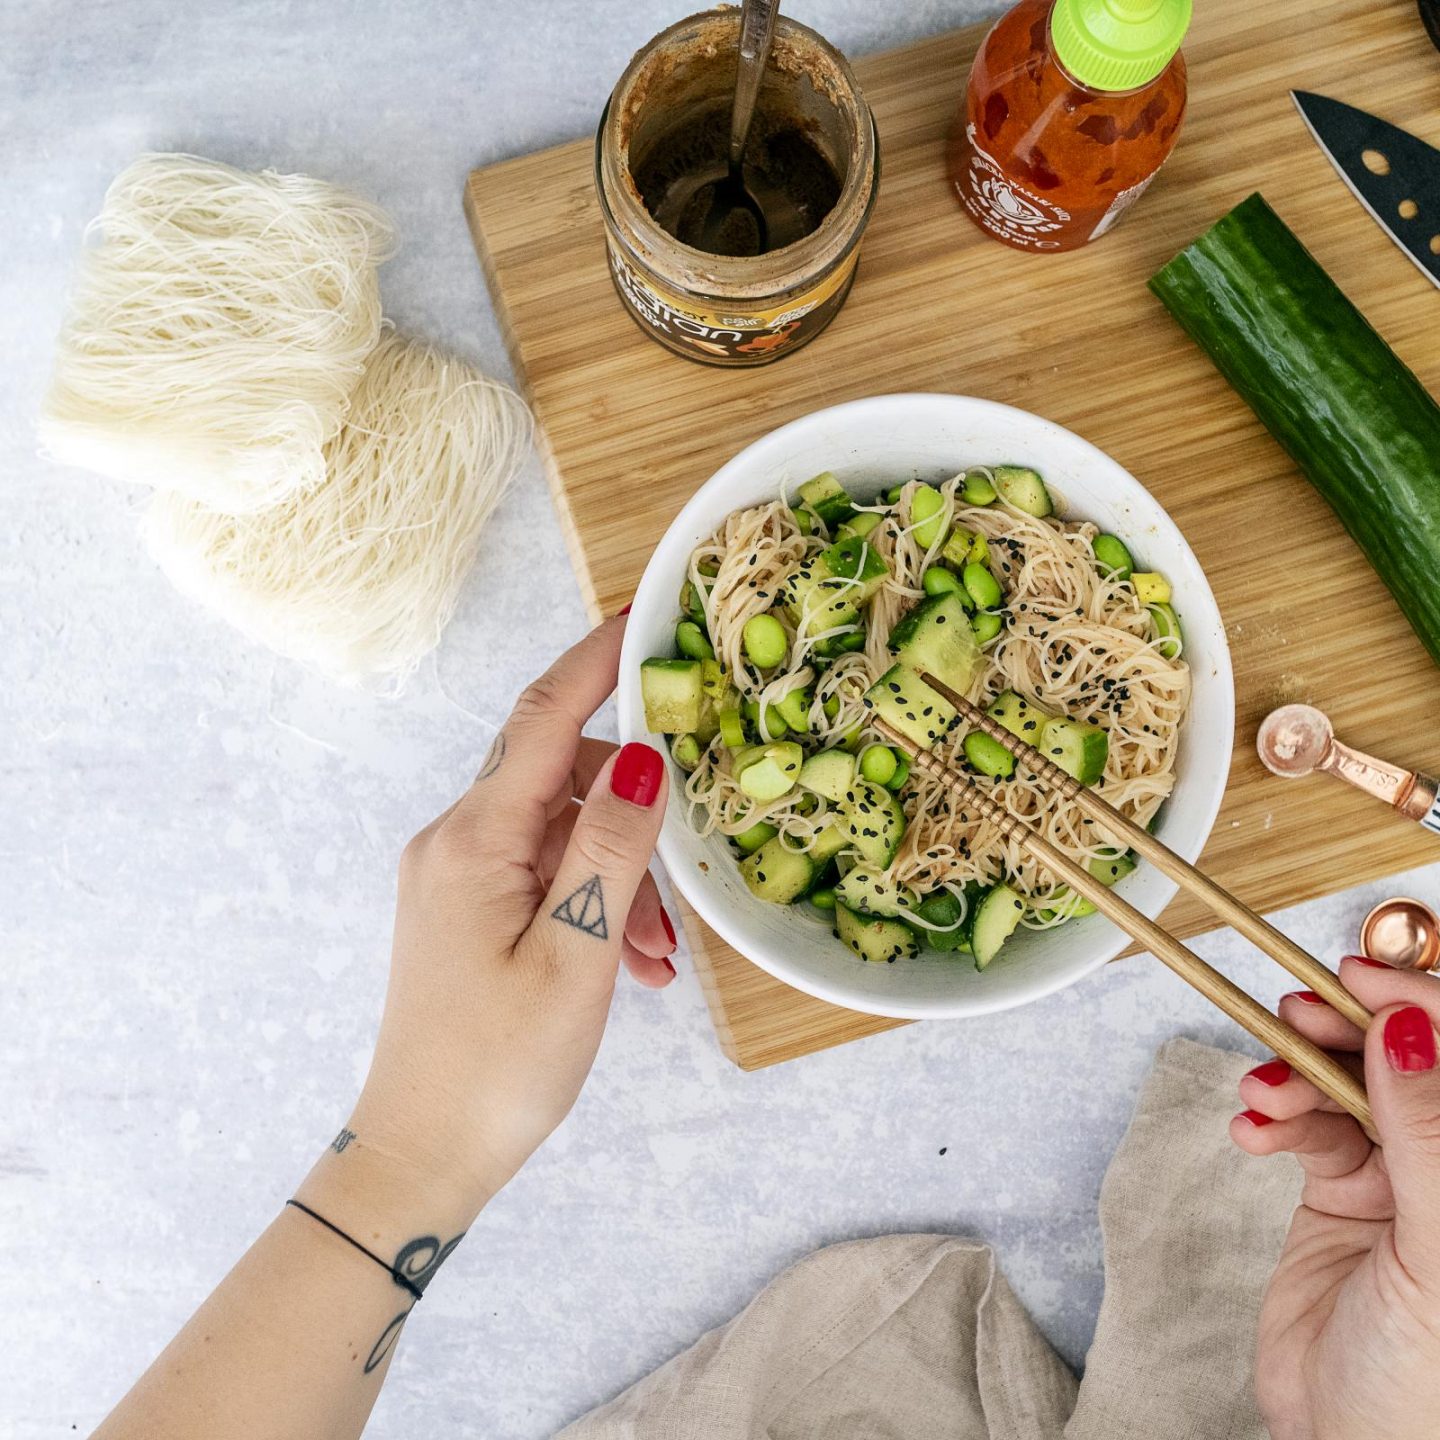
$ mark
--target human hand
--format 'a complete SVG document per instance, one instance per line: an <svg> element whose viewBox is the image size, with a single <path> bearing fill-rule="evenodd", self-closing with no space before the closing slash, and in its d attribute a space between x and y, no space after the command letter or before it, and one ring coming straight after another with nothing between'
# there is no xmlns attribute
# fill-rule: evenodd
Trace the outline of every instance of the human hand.
<svg viewBox="0 0 1440 1440"><path fill-rule="evenodd" d="M1440 1073L1435 1027L1440 1023L1440 983L1426 974L1395 971L1367 958L1345 957L1341 980L1375 1016L1367 1035L1309 991L1284 997L1279 1013L1293 1028L1363 1072L1383 1150L1372 1145L1354 1120L1278 1059L1251 1070L1239 1084L1248 1111L1231 1121L1231 1138L1254 1156L1292 1151L1305 1169L1305 1189L1262 1307L1256 1365L1256 1395L1274 1440L1429 1440L1440 1434Z"/></svg>
<svg viewBox="0 0 1440 1440"><path fill-rule="evenodd" d="M673 980L674 933L647 868L664 814L667 780L662 755L646 745L613 746L582 738L580 729L615 687L624 621L600 625L523 693L467 794L410 842L402 856L390 982L376 1054L360 1101L347 1127L360 1141L345 1161L352 1174L361 1149L443 1193L434 1200L461 1229L568 1113L591 1067L603 1031L620 962L643 984L659 988Z"/></svg>

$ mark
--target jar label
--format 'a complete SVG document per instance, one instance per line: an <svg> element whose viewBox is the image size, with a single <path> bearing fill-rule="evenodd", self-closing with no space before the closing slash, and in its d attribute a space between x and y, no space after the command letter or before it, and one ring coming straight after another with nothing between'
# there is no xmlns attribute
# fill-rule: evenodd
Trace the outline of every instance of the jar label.
<svg viewBox="0 0 1440 1440"><path fill-rule="evenodd" d="M1158 173L1158 169L1138 182L1117 194L1090 235L1089 240L1098 239L1107 232L1140 197Z"/></svg>
<svg viewBox="0 0 1440 1440"><path fill-rule="evenodd" d="M1048 237L1065 227L1072 218L1069 211L1032 192L1006 173L999 163L978 145L976 125L969 123L965 132L970 148L969 164L964 177L955 181L957 193L963 206L983 228L1004 237L1013 244L1034 249L1059 248L1059 241Z"/></svg>
<svg viewBox="0 0 1440 1440"><path fill-rule="evenodd" d="M787 297L782 305L728 305L719 300L698 302L677 296L631 265L607 236L611 271L618 292L629 311L667 347L695 359L714 363L761 364L779 357L823 329L842 304L858 261L858 248L810 290Z"/></svg>

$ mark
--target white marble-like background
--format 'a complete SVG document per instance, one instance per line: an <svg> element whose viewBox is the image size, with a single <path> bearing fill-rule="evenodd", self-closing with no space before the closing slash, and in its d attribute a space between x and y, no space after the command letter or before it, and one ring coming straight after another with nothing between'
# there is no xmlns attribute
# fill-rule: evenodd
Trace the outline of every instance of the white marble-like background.
<svg viewBox="0 0 1440 1440"><path fill-rule="evenodd" d="M628 55L682 9L664 2L330 0L0 1L0 1011L0 1437L23 1440L89 1430L271 1215L346 1113L364 1069L383 993L394 865L403 841L466 783L516 690L585 623L543 483L534 464L499 514L445 643L399 702L343 693L260 651L176 596L135 539L138 495L36 460L31 431L72 260L109 179L140 149L186 148L243 165L301 169L357 187L391 210L405 246L382 276L391 317L504 375L508 366L459 206L469 167L587 132ZM595 1075L572 1119L483 1218L411 1323L371 1429L374 1436L542 1437L733 1313L767 1276L820 1243L901 1229L952 1230L991 1237L1022 1296L1070 1361L1082 1361L1101 1294L1098 1183L1155 1046L1175 1032L1238 1045L1242 1038L1153 962L1132 961L1034 1008L965 1025L912 1027L762 1074L742 1075L719 1055L695 980L680 955L681 982L661 995L624 986ZM857 54L977 18L988 0L794 0L785 7ZM1323 956L1349 947L1366 906L1400 884L1437 899L1440 865L1286 914L1285 926ZM1199 948L1270 1000L1286 977L1223 934Z"/></svg>

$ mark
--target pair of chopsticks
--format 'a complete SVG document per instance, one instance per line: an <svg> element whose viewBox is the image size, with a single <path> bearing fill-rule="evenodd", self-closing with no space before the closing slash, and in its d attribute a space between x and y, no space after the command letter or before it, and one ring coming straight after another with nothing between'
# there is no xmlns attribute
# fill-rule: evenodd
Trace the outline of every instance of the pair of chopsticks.
<svg viewBox="0 0 1440 1440"><path fill-rule="evenodd" d="M1370 1107L1363 1085L1335 1059L1292 1028L1062 852L1027 821L1009 813L982 788L876 716L870 723L910 757L913 767L945 786L957 801L981 814L1142 946L1153 952L1174 972L1358 1120L1371 1139L1375 1138ZM1021 764L1097 824L1121 838L1138 853L1362 1029L1368 1027L1372 1014L1347 991L1334 973L1264 919L1068 773L933 675L923 672L922 679L954 706L964 720L1004 747Z"/></svg>

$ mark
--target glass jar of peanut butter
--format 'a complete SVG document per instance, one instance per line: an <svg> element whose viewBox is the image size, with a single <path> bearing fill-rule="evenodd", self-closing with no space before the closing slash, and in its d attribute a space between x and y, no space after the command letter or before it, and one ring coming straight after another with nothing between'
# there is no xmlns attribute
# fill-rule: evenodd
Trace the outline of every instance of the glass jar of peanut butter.
<svg viewBox="0 0 1440 1440"><path fill-rule="evenodd" d="M873 118L847 61L816 32L786 17L779 17L745 154L746 185L764 213L759 253L718 254L690 243L700 235L705 178L725 169L739 42L740 11L726 8L690 16L661 33L635 56L611 95L596 135L596 182L605 224L611 275L622 303L647 335L681 356L717 366L751 366L783 358L819 334L839 310L855 277L860 243L878 191L879 151ZM735 249L746 250L746 236L739 235ZM709 235L717 249L728 242Z"/></svg>

